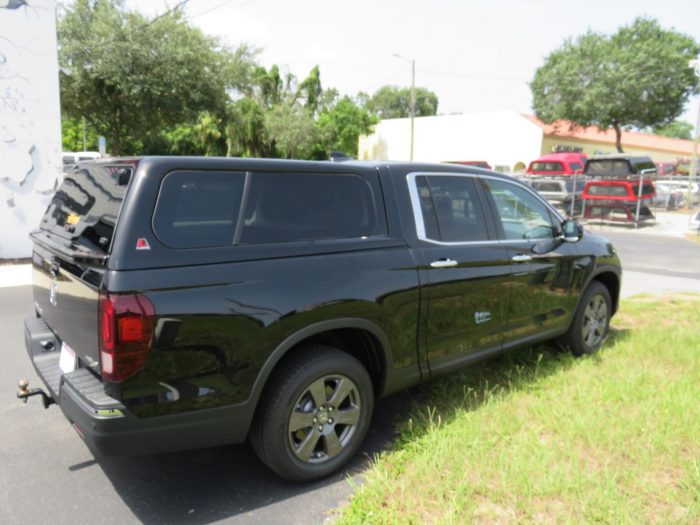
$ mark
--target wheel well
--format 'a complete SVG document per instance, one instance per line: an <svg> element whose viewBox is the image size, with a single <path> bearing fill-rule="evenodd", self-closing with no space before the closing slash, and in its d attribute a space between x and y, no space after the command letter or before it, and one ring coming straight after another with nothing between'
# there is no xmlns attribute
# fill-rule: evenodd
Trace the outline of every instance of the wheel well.
<svg viewBox="0 0 700 525"><path fill-rule="evenodd" d="M300 351L303 347L311 345L325 345L334 347L355 357L365 368L370 376L376 397L383 391L386 375L386 364L383 347L377 337L367 330L356 328L343 328L323 332L309 337L299 342L287 351L273 369L273 373L287 357Z"/></svg>
<svg viewBox="0 0 700 525"><path fill-rule="evenodd" d="M599 281L608 289L612 302L612 308L614 314L617 310L619 301L620 282L618 277L612 272L605 272L595 276L593 280Z"/></svg>

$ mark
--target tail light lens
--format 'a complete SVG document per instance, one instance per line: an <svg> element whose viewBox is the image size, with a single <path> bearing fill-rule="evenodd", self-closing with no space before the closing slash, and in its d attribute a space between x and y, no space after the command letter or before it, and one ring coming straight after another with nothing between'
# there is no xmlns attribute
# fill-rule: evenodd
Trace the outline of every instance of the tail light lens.
<svg viewBox="0 0 700 525"><path fill-rule="evenodd" d="M145 296L135 294L125 295L107 294L100 297L100 357L101 371L103 379L112 382L121 382L134 374L144 366L150 352L153 340L155 323L155 309L153 305Z"/></svg>

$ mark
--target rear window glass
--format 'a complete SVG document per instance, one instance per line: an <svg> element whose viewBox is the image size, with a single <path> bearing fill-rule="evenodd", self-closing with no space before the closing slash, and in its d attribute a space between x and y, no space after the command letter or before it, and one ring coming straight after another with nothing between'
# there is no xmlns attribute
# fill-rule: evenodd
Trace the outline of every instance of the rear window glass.
<svg viewBox="0 0 700 525"><path fill-rule="evenodd" d="M533 162L531 170L535 171L552 172L556 171L560 172L564 171L564 165L560 162L539 162L535 161L537 162Z"/></svg>
<svg viewBox="0 0 700 525"><path fill-rule="evenodd" d="M41 221L40 228L51 232L59 236L76 242L92 250L106 252L111 242L118 214L134 168L133 166L115 165L111 166L90 164L71 168L64 172L64 178L53 197Z"/></svg>
<svg viewBox="0 0 700 525"><path fill-rule="evenodd" d="M583 167L581 163L575 162L570 162L569 165L570 170L573 171L578 171L582 170Z"/></svg>
<svg viewBox="0 0 700 525"><path fill-rule="evenodd" d="M246 173L226 172L183 172L171 172L163 180L153 220L154 233L165 245L175 248L193 248L223 246L233 244L235 229L240 209Z"/></svg>
<svg viewBox="0 0 700 525"><path fill-rule="evenodd" d="M562 186L557 182L533 182L533 188L540 192L562 192L563 190Z"/></svg>
<svg viewBox="0 0 700 525"><path fill-rule="evenodd" d="M587 191L590 195L613 196L628 196L628 191L627 186L615 185L590 185Z"/></svg>
<svg viewBox="0 0 700 525"><path fill-rule="evenodd" d="M628 160L612 159L603 159L597 160L589 160L585 170L589 174L626 174L635 173Z"/></svg>
<svg viewBox="0 0 700 525"><path fill-rule="evenodd" d="M357 175L342 174L252 173L249 193L246 198L244 221L241 227L239 243L248 244L339 238L355 238L386 234L387 230L385 220L375 207L376 200L371 187L365 179Z"/></svg>

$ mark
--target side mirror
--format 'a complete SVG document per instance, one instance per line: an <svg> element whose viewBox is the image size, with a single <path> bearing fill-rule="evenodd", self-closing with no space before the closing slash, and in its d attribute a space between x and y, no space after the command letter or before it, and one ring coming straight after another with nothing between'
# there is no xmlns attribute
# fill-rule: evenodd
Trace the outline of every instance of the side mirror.
<svg viewBox="0 0 700 525"><path fill-rule="evenodd" d="M583 226L576 221L571 219L566 219L562 224L562 234L561 239L567 242L578 242L583 236Z"/></svg>

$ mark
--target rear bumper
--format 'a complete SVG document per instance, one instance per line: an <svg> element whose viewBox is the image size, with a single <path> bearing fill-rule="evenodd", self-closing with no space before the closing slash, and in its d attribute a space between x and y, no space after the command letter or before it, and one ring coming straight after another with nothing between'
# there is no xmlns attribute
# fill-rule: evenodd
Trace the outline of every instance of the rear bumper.
<svg viewBox="0 0 700 525"><path fill-rule="evenodd" d="M66 417L94 454L100 456L137 455L205 447L244 442L254 411L246 404L195 411L181 414L149 418L137 418L117 400L107 395L99 378L86 368L80 368L65 375L59 368L60 342L42 319L31 318L25 320L25 345L36 371L50 395L60 407ZM44 350L52 345L52 350ZM47 341L54 343L47 346Z"/></svg>

